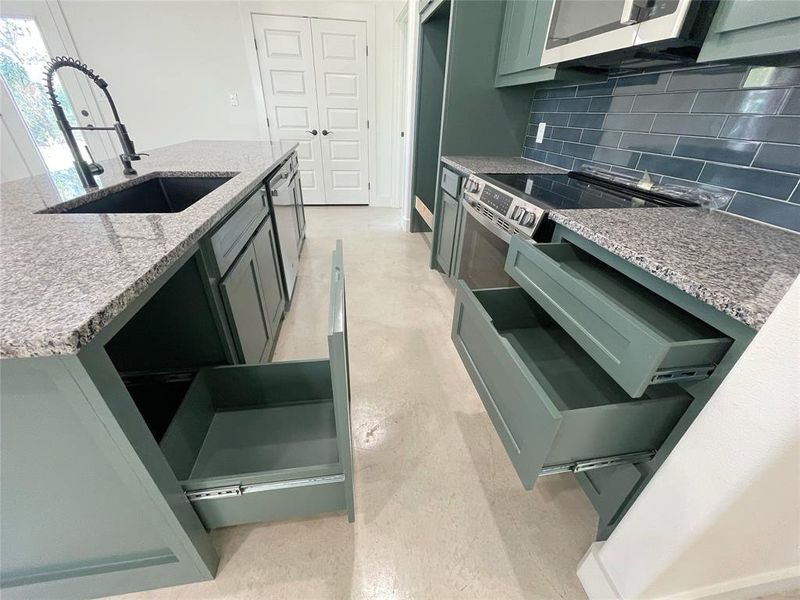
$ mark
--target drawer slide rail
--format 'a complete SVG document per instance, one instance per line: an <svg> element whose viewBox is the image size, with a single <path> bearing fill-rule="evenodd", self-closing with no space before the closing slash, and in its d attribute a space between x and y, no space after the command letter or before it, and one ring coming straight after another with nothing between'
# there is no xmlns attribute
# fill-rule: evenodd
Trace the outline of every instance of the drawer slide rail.
<svg viewBox="0 0 800 600"><path fill-rule="evenodd" d="M335 475L257 484L239 485L225 486L200 490L189 491L185 493L188 500L192 502L225 498L235 496L241 496L244 494L287 489L291 488L340 483L344 481L344 474Z"/></svg>
<svg viewBox="0 0 800 600"><path fill-rule="evenodd" d="M546 466L540 471L540 476L569 472L578 473L591 470L626 464L633 464L645 462L652 460L656 453L653 449L652 451L648 451L624 454L594 459L580 461L559 465Z"/></svg>

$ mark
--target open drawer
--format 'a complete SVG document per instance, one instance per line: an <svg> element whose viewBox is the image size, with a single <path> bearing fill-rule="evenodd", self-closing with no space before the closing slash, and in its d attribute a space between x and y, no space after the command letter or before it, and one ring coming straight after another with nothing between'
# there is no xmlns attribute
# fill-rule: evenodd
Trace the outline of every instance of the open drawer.
<svg viewBox="0 0 800 600"><path fill-rule="evenodd" d="M460 280L457 289L452 338L525 489L531 489L540 474L570 470L575 471L627 461L646 460L657 450L692 401L691 396L675 384L648 387L640 399L631 398L522 288L506 288L472 291Z"/></svg>
<svg viewBox="0 0 800 600"><path fill-rule="evenodd" d="M212 528L245 523L306 516L330 511L347 510L351 522L354 518L345 297L341 242L337 242L333 260L328 341L330 358L321 360L278 362L262 365L241 365L206 368L198 372L160 440L160 448L206 527ZM176 381L163 385L185 386L184 382Z"/></svg>
<svg viewBox="0 0 800 600"><path fill-rule="evenodd" d="M505 269L568 334L631 396L639 398L651 384L704 379L711 374L732 343L730 338L581 249L569 243L535 244L515 236L511 241Z"/></svg>

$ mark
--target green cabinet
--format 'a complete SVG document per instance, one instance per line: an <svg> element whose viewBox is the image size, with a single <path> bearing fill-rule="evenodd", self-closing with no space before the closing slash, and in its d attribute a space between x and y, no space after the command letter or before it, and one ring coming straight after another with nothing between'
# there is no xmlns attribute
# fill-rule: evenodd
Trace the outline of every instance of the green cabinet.
<svg viewBox="0 0 800 600"><path fill-rule="evenodd" d="M793 0L754 1L750 0L722 0L719 4L698 58L698 62L747 59L751 62L765 64L779 64L783 61L797 63L797 56L787 56L800 50L800 2Z"/></svg>
<svg viewBox="0 0 800 600"><path fill-rule="evenodd" d="M240 359L246 363L259 363L263 361L271 345L272 338L254 246L252 242L239 257L220 283L220 289Z"/></svg>
<svg viewBox="0 0 800 600"><path fill-rule="evenodd" d="M457 228L458 210L459 210L458 201L442 189L440 199L440 204L439 221L435 227L437 233L436 248L436 260L443 273L450 275L452 271L453 257Z"/></svg>
<svg viewBox="0 0 800 600"><path fill-rule="evenodd" d="M610 267L588 253L569 243L536 244L514 235L509 248L505 270L630 396L639 397L653 384L695 381L705 379L712 373L730 347L732 340L714 328Z"/></svg>
<svg viewBox="0 0 800 600"><path fill-rule="evenodd" d="M590 75L574 69L567 69L554 65L541 67L541 60L553 4L553 0L507 0L506 5L495 80L496 87L500 87L534 83L555 82L596 79L597 75Z"/></svg>
<svg viewBox="0 0 800 600"><path fill-rule="evenodd" d="M472 291L461 281L458 285L453 321L452 338L524 488L531 489L539 475L554 472L586 470L618 461L648 460L652 452L658 449L691 403L692 397L677 385L652 386L638 399L633 399L609 377L601 367L521 288L503 288Z"/></svg>
<svg viewBox="0 0 800 600"><path fill-rule="evenodd" d="M272 221L268 217L255 235L252 242L255 253L265 310L270 330L273 338L277 338L277 331L284 314L285 300L278 255L277 244Z"/></svg>

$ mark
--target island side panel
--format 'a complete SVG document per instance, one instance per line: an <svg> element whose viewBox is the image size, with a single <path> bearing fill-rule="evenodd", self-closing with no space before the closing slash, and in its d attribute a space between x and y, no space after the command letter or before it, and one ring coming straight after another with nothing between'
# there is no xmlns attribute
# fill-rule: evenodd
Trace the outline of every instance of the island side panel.
<svg viewBox="0 0 800 600"><path fill-rule="evenodd" d="M4 498L0 508L0 548L3 558L0 582L4 599L37 597L84 598L173 585L213 578L217 558L204 531L204 539L189 539L171 508L120 429L103 398L77 357L73 356L0 360L0 449L3 459L0 481Z"/></svg>

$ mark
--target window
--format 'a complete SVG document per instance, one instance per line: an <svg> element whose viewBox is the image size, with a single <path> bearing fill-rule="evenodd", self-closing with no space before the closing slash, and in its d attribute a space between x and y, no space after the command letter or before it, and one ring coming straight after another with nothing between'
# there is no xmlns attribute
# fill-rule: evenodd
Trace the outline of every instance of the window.
<svg viewBox="0 0 800 600"><path fill-rule="evenodd" d="M0 18L0 73L37 149L61 194L67 197L81 195L84 191L73 165L73 157L59 128L51 107L47 94L44 74L47 63L50 59L40 29L33 18ZM61 83L56 75L55 84L56 94L71 123L76 123L75 115ZM74 134L79 145L85 146L85 140L77 130Z"/></svg>

